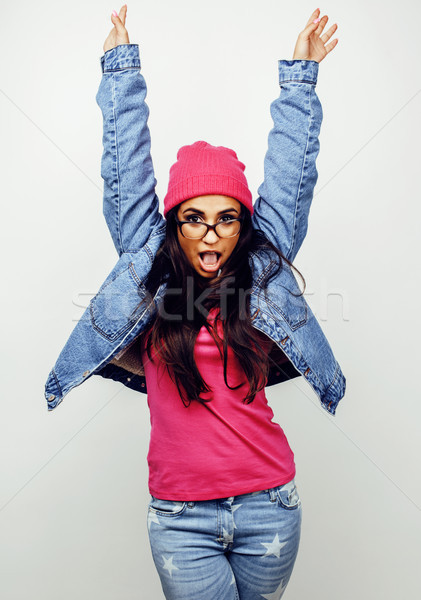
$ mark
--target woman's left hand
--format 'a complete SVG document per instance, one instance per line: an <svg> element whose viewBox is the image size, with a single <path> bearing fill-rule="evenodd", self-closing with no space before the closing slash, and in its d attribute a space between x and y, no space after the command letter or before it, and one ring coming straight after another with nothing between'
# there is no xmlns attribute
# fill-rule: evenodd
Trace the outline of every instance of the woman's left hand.
<svg viewBox="0 0 421 600"><path fill-rule="evenodd" d="M311 16L304 30L299 35L294 51L293 60L312 60L320 63L326 56L330 52L334 49L338 41L337 37L327 45L326 44L333 34L337 29L337 24L332 25L328 31L322 35L321 34L328 20L328 15L323 16L318 23L314 23L314 20L319 18L320 10L316 9Z"/></svg>
<svg viewBox="0 0 421 600"><path fill-rule="evenodd" d="M127 6L126 4L121 7L119 15L111 15L111 20L113 24L113 28L110 32L104 43L103 48L104 52L105 52L119 45L130 44L128 32L125 26L126 17L127 11Z"/></svg>

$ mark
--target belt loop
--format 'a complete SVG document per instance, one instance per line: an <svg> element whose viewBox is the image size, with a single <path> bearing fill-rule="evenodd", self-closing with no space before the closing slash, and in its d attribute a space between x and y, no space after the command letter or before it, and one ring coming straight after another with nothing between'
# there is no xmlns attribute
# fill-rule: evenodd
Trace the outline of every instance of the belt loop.
<svg viewBox="0 0 421 600"><path fill-rule="evenodd" d="M276 500L276 493L274 488L272 488L268 490L270 495L270 500L271 502L275 502Z"/></svg>

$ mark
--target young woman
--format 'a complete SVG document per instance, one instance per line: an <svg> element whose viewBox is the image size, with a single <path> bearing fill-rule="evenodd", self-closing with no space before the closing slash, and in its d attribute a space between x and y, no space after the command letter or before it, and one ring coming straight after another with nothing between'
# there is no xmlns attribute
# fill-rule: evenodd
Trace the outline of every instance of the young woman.
<svg viewBox="0 0 421 600"><path fill-rule="evenodd" d="M280 599L290 578L298 550L301 522L301 504L295 480L294 455L266 400L265 387L303 374L331 415L345 392L344 376L319 325L303 297L292 271L292 263L306 234L308 215L317 178L316 161L322 112L315 90L319 64L338 42L330 41L337 25L322 34L328 18L315 11L298 37L292 61L279 61L280 96L270 105L274 126L269 135L269 146L265 158L264 179L254 205L244 172L245 167L233 150L200 140L180 148L171 170L163 217L159 214L150 149L145 81L140 72L138 45L130 43L125 23L127 6L123 6L105 43L101 63L103 75L97 97L104 118L103 153L101 172L104 182L104 214L120 258L74 330L45 383L49 411L54 409L69 391L94 374L117 380L138 391L147 392L152 424L148 457L151 500L148 509L148 529L152 552L167 600Z"/></svg>

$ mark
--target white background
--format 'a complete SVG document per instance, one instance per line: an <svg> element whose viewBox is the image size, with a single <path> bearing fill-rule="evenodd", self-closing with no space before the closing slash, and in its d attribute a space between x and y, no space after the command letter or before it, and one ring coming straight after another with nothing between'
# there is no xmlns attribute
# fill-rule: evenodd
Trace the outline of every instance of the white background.
<svg viewBox="0 0 421 600"><path fill-rule="evenodd" d="M146 524L149 421L146 397L109 380L94 376L72 391L55 411L48 412L43 390L47 376L83 309L118 259L102 214L102 181L100 175L102 116L94 98L101 79L100 59L113 7L108 1L21 2L2 6L0 107L2 191L1 208L2 305L1 384L0 596L5 600L106 600L163 599L160 584L150 554ZM295 454L298 487L304 507L300 552L284 599L363 600L420 597L421 522L419 349L420 345L419 277L421 92L420 37L421 7L415 0L356 2L332 1L319 7L338 28L339 43L320 65L317 89L324 113L318 162L319 177L310 216L309 232L295 263L307 280L306 297L319 320L347 379L347 391L334 418L322 410L310 386L301 378L267 389L268 398ZM169 169L180 146L200 139L234 148L247 167L246 174L254 199L263 175L263 162L271 121L268 105L279 93L277 60L291 59L296 38L317 5L309 2L255 1L133 1L128 4L127 26L131 42L140 44L142 70L147 82L153 159L161 201L166 191Z"/></svg>

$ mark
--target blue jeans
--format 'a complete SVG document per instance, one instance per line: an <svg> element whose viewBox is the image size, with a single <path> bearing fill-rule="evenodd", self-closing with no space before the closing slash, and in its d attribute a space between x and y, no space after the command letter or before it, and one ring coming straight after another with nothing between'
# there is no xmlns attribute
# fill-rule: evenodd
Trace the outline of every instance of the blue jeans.
<svg viewBox="0 0 421 600"><path fill-rule="evenodd" d="M301 502L294 479L288 483L268 490L219 499L202 501L174 501L158 499L152 496L148 509L148 529L153 559L159 574L166 600L261 600L265 598L275 600L281 598L291 575L298 550L302 518Z"/></svg>

